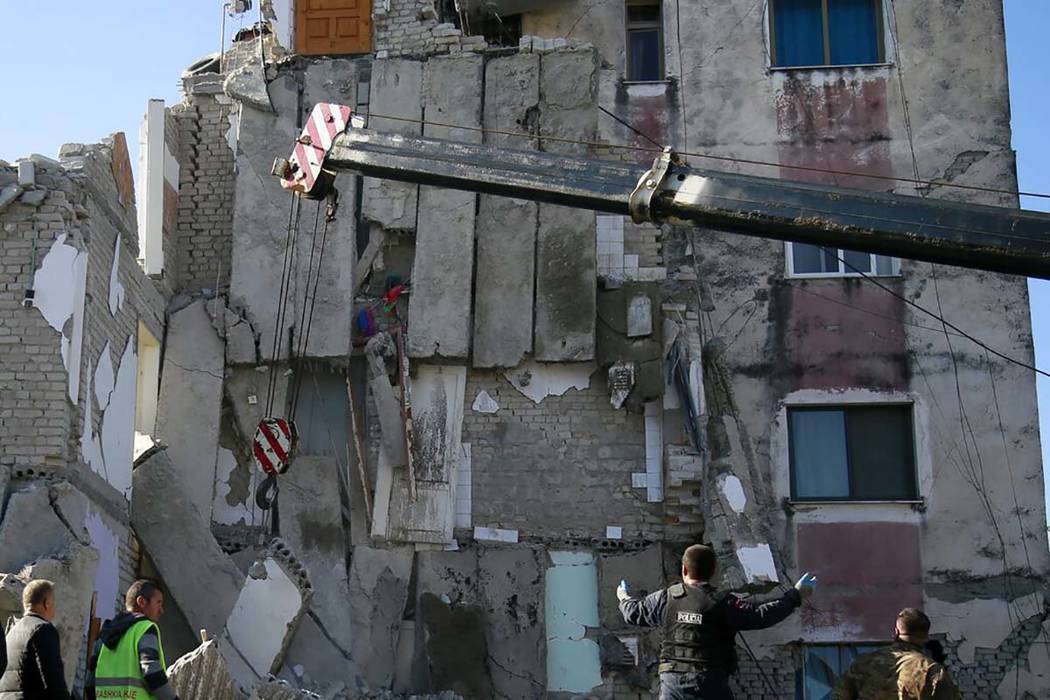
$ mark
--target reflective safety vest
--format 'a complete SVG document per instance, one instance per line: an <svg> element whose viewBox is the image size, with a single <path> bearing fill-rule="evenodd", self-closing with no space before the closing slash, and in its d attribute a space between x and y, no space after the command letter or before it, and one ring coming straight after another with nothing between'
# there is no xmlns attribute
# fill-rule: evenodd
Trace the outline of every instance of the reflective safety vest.
<svg viewBox="0 0 1050 700"><path fill-rule="evenodd" d="M152 629L156 632L160 648L160 633L155 623L144 619L133 624L124 634L115 650L103 644L99 654L95 675L95 700L149 700L153 697L146 688L139 660L138 644L145 633ZM162 666L167 670L162 647L159 651Z"/></svg>

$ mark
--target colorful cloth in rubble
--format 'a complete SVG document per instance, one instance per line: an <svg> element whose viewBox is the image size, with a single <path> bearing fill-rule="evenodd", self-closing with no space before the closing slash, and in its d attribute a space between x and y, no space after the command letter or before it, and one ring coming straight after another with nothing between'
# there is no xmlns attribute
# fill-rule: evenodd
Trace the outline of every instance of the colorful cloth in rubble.
<svg viewBox="0 0 1050 700"><path fill-rule="evenodd" d="M835 686L831 700L961 700L961 694L946 668L928 657L921 646L899 641L883 649L857 658Z"/></svg>

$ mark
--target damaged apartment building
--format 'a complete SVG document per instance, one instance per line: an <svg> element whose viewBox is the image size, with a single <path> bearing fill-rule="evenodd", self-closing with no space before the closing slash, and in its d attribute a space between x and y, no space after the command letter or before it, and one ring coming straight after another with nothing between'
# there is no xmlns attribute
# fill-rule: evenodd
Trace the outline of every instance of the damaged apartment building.
<svg viewBox="0 0 1050 700"><path fill-rule="evenodd" d="M180 104L148 103L136 188L123 135L0 166L0 491L0 610L15 615L23 582L43 575L61 590L59 626L70 680L82 675L89 618L112 618L123 590L137 576L157 577L169 596L161 632L182 698L294 697L303 690L334 698L436 693L467 698L642 698L654 689L659 634L624 626L613 589L622 578L644 593L674 582L684 547L706 541L719 551L724 585L746 595L781 591L808 569L822 584L805 609L770 631L751 633L734 683L740 697L821 699L856 655L886 641L899 608L924 607L966 697L1045 697L1050 691L1048 553L1034 375L919 311L930 308L1004 355L1034 362L1025 278L673 225L637 225L622 216L340 173L335 201L295 200L270 173L274 157L288 157L315 103L345 104L374 131L646 163L666 144L704 168L1016 208L1005 56L1002 3L901 0L488 0L288 0L234 7L260 19L225 50L186 69ZM285 448L292 437L273 418L294 422L296 451L272 479L259 469L260 424Z"/></svg>

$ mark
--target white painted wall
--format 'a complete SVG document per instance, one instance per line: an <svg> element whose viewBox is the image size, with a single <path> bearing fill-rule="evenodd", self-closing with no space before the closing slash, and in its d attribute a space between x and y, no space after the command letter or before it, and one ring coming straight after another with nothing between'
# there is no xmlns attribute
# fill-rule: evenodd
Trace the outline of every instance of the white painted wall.
<svg viewBox="0 0 1050 700"><path fill-rule="evenodd" d="M140 148L138 202L139 256L144 272L149 275L162 274L164 265L163 248L163 218L165 159L164 127L165 123L165 105L163 100L151 99L147 104L147 110L140 129Z"/></svg>

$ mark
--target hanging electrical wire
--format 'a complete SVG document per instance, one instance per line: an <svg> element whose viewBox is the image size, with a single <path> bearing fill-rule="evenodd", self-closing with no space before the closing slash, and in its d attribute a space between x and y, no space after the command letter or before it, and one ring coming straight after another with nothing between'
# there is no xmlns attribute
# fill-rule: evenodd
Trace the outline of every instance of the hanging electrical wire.
<svg viewBox="0 0 1050 700"><path fill-rule="evenodd" d="M1050 199L1050 193L1011 190L937 180L928 180L801 165L789 165L776 162L681 150L678 155L737 164L774 168L784 171L812 172L907 184L930 188L937 187L1008 195ZM386 120L518 138L531 142L537 140L537 135L533 133L447 123L424 119L388 115L372 112L363 114L370 122ZM541 135L540 140L548 142L658 154L663 151L663 147L617 144L594 140L587 140Z"/></svg>

